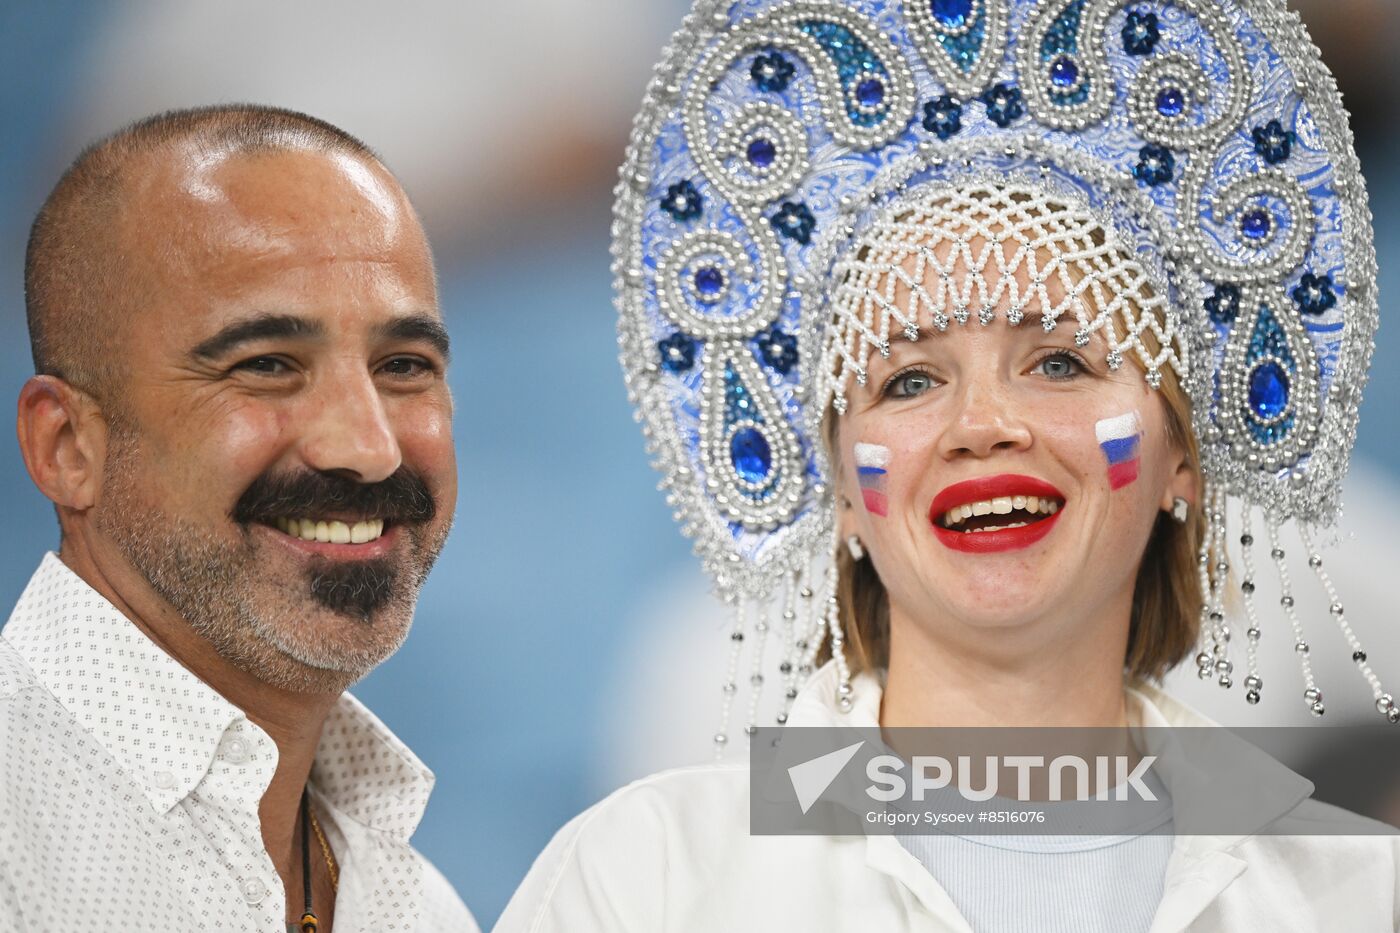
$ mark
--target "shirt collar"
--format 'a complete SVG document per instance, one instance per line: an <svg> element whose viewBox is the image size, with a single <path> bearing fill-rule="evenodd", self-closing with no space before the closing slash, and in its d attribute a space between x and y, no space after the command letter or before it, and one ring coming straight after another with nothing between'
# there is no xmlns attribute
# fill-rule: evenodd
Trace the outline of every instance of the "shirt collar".
<svg viewBox="0 0 1400 933"><path fill-rule="evenodd" d="M1153 930L1184 930L1217 895L1248 867L1238 845L1252 834L1247 832L1224 835L1178 835L1170 855L1163 899L1154 918ZM1257 829L1284 815L1312 794L1313 784L1275 761L1268 778L1262 780L1256 749L1221 728L1220 754L1241 756L1250 766L1237 771L1214 764L1208 776L1189 768L1163 776L1175 804L1180 796L1217 792L1245 794L1245 785L1223 789L1218 780L1245 782L1256 791L1249 822ZM830 661L814 674L794 700L787 722L791 726L831 726L878 727L882 682L868 671L852 679L851 710L842 714L838 705L839 674ZM869 835L865 838L867 865L902 882L949 930L970 933L970 928L943 887L892 835ZM1216 727L1216 723L1151 684L1136 682L1126 685L1129 726Z"/></svg>
<svg viewBox="0 0 1400 933"><path fill-rule="evenodd" d="M365 826L406 842L423 816L435 779L425 764L372 713L351 694L343 694L324 724L310 780L321 797L340 814Z"/></svg>
<svg viewBox="0 0 1400 933"><path fill-rule="evenodd" d="M4 637L24 659L40 682L138 784L155 810L165 813L193 790L209 769L224 731L244 714L158 646L112 604L63 563L55 553L48 552L27 585L4 628Z"/></svg>
<svg viewBox="0 0 1400 933"><path fill-rule="evenodd" d="M163 650L107 600L50 551L31 578L2 632L40 682L137 783L156 812L165 813L189 795L208 773L227 729L247 716ZM327 717L312 772L314 789L339 815L406 841L420 820L435 779L429 769L376 717L351 695L345 692Z"/></svg>
<svg viewBox="0 0 1400 933"><path fill-rule="evenodd" d="M1125 685L1127 718L1130 727L1207 727L1219 730L1218 735L1208 736L1212 766L1204 770L1190 764L1189 756L1177 756L1180 766L1163 768L1161 776L1177 807L1200 806L1203 813L1219 812L1206 802L1223 798L1243 802L1232 818L1239 832L1216 836L1192 835L1182 837L1192 854L1201 855L1211 850L1227 848L1289 812L1313 793L1312 783L1154 685L1141 681ZM786 723L791 726L844 726L878 728L882 691L881 680L866 670L852 680L851 711L840 712L837 694L839 675L833 663L828 662L812 676L794 701ZM1199 735L1193 748L1197 753L1206 743ZM1153 733L1170 741L1174 741L1170 733Z"/></svg>

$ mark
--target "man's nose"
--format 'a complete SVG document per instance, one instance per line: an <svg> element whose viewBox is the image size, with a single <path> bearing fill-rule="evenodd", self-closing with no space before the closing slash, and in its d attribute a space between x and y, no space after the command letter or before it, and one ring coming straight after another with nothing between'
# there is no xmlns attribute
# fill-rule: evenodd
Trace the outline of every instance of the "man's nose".
<svg viewBox="0 0 1400 933"><path fill-rule="evenodd" d="M402 452L385 407L384 400L369 372L354 377L329 379L317 389L301 445L301 454L308 466L319 471L347 474L362 484L384 481L402 465Z"/></svg>

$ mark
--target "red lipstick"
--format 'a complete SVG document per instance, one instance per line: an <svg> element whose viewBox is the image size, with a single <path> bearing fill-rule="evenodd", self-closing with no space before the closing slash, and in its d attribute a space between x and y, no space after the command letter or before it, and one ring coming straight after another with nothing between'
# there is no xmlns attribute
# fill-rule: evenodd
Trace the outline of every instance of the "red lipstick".
<svg viewBox="0 0 1400 933"><path fill-rule="evenodd" d="M939 541L949 548L967 553L989 553L1025 548L1045 537L1053 528L1063 511L1063 507L1052 515L1020 527L972 533L948 529L939 521L947 511L958 505L1000 497L1031 496L1065 502L1065 497L1057 488L1038 478L1014 474L1002 474L964 481L945 488L935 496L928 513L930 523Z"/></svg>

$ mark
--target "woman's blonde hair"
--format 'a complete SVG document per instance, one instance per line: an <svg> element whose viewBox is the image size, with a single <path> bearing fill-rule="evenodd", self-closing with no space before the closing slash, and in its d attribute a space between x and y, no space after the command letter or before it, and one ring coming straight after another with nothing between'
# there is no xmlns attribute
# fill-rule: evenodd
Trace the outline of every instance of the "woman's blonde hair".
<svg viewBox="0 0 1400 933"><path fill-rule="evenodd" d="M1178 523L1167 513L1159 512L1136 576L1124 668L1130 678L1156 680L1186 657L1197 640L1204 597L1199 582L1198 553L1207 531L1204 510L1198 505L1190 510L1186 523ZM883 669L889 665L889 608L887 592L870 559L854 560L845 546L837 549L838 580L837 592L847 657L852 673L865 669ZM1158 390L1165 407L1167 432L1170 442L1183 452L1197 477L1195 502L1201 503L1199 446L1192 425L1190 399L1173 370L1166 367ZM840 471L839 448L836 442L839 415L830 407L826 413L823 435L834 476ZM1158 349L1149 330L1140 335L1154 355Z"/></svg>

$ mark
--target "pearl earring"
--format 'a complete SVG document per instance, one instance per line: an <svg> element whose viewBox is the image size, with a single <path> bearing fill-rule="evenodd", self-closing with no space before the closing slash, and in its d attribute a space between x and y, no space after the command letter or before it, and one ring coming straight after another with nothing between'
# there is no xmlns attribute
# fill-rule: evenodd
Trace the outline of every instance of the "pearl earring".
<svg viewBox="0 0 1400 933"><path fill-rule="evenodd" d="M852 558L857 561L862 560L866 553L858 536L852 533L846 540L846 544Z"/></svg>
<svg viewBox="0 0 1400 933"><path fill-rule="evenodd" d="M1171 514L1173 518L1177 523L1184 524L1187 520L1189 512L1189 504L1187 500L1179 496L1173 498L1173 502L1171 510Z"/></svg>

